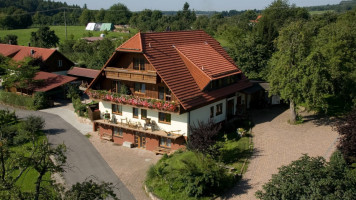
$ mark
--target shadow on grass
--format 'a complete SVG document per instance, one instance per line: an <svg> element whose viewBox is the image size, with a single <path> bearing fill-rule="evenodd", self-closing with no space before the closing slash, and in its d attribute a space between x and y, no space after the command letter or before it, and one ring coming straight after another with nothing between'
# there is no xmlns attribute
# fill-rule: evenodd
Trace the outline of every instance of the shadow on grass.
<svg viewBox="0 0 356 200"><path fill-rule="evenodd" d="M251 189L253 187L249 184L250 180L248 179L240 179L236 185L231 189L227 192L221 196L221 199L229 199L239 195L247 193L247 191Z"/></svg>
<svg viewBox="0 0 356 200"><path fill-rule="evenodd" d="M340 120L336 117L332 117L324 115L314 114L315 115L311 115L303 116L303 123L310 122L314 123L317 126L330 126L335 127L337 123Z"/></svg>

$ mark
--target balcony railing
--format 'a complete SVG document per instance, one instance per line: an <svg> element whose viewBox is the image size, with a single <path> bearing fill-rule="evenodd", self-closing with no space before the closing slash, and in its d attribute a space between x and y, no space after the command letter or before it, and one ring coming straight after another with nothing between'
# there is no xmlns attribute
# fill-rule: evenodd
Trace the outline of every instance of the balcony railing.
<svg viewBox="0 0 356 200"><path fill-rule="evenodd" d="M140 107L140 106L152 109L154 109L171 112L179 112L179 104L176 102L170 101L166 101L150 98L144 98L131 95L127 95L115 93L111 93L105 90L94 90L88 89L87 93L90 98L100 100L113 102L114 103L131 105Z"/></svg>
<svg viewBox="0 0 356 200"><path fill-rule="evenodd" d="M141 71L128 69L122 68L109 67L105 68L106 77L111 79L115 79L131 81L139 82L156 84L157 82L157 75L155 71Z"/></svg>

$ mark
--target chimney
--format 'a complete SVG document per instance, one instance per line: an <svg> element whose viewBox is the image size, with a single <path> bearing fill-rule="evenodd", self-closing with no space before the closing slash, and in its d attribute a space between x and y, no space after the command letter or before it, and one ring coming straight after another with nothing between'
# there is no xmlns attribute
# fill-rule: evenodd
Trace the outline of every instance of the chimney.
<svg viewBox="0 0 356 200"><path fill-rule="evenodd" d="M28 44L29 48L31 45L30 41Z"/></svg>
<svg viewBox="0 0 356 200"><path fill-rule="evenodd" d="M34 55L35 52L32 48L30 51L31 56Z"/></svg>

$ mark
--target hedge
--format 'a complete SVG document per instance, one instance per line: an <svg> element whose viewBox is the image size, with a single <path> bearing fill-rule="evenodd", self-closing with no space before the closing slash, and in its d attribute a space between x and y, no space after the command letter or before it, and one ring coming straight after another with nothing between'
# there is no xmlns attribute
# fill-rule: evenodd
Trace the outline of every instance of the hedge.
<svg viewBox="0 0 356 200"><path fill-rule="evenodd" d="M22 95L19 95L15 93L7 92L0 90L0 102L13 106L18 107L34 110L42 109L48 107L48 99L46 96L43 92L37 93L36 92L35 97Z"/></svg>

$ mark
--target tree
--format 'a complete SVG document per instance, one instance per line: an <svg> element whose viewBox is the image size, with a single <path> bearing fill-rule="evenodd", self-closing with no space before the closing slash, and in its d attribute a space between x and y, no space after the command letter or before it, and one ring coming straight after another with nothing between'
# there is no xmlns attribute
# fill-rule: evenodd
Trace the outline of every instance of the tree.
<svg viewBox="0 0 356 200"><path fill-rule="evenodd" d="M3 84L4 86L10 88L8 87L26 88L30 85L31 85L37 82L36 80L33 80L33 78L36 74L38 71L39 67L35 65L36 61L36 60L29 57L23 60L24 61L15 62L11 60L8 61L8 65L5 66L5 72L6 74L2 77L4 81Z"/></svg>
<svg viewBox="0 0 356 200"><path fill-rule="evenodd" d="M31 32L31 43L33 46L46 48L55 47L56 47L57 44L59 44L59 39L53 30L49 30L51 29L47 26L43 26L45 27L41 27L35 32Z"/></svg>
<svg viewBox="0 0 356 200"><path fill-rule="evenodd" d="M188 149L195 151L201 152L207 154L211 153L211 151L215 151L212 148L217 141L217 137L220 129L221 129L221 125L219 124L220 125L215 124L212 120L210 120L206 123L200 121L199 120L197 126L190 126L190 134L188 137L188 143L187 145Z"/></svg>
<svg viewBox="0 0 356 200"><path fill-rule="evenodd" d="M65 192L65 199L71 200L74 199L93 199L102 200L106 199L110 197L110 199L118 200L115 193L114 192L114 187L112 183L103 182L99 183L97 183L92 180L87 180L81 183L77 183L72 186L71 189Z"/></svg>
<svg viewBox="0 0 356 200"><path fill-rule="evenodd" d="M306 155L286 166L279 168L278 174L274 174L269 182L263 185L263 190L256 191L256 197L262 200L285 199L335 199L352 200L356 195L356 176L354 176L352 171L347 166L345 161L340 153L336 151L330 159L330 162L326 162L324 158L320 157L310 157Z"/></svg>
<svg viewBox="0 0 356 200"><path fill-rule="evenodd" d="M191 11L189 8L190 6L186 1L183 7L183 10L177 12L176 16L173 18L175 18L171 26L172 30L190 30L192 27L192 25L196 19L196 15L194 11Z"/></svg>
<svg viewBox="0 0 356 200"><path fill-rule="evenodd" d="M297 115L296 110L296 104L304 103L307 98L315 99L320 98L321 90L317 90L315 93L311 94L310 89L315 82L311 81L310 68L306 63L306 59L310 52L313 39L313 33L304 21L296 21L298 22L293 22L280 31L276 46L278 50L273 55L269 63L270 67L270 73L268 78L271 88L270 94L278 94L282 99L289 100L290 104L290 118L289 122L293 124L296 122ZM314 95L311 97L308 95Z"/></svg>
<svg viewBox="0 0 356 200"><path fill-rule="evenodd" d="M112 22L110 23L125 25L123 24L128 24L129 21L132 14L130 10L123 4L119 3L112 5L106 13L105 16L105 21Z"/></svg>
<svg viewBox="0 0 356 200"><path fill-rule="evenodd" d="M338 148L343 155L345 159L349 164L354 163L356 163L356 113L356 109L355 109L349 113L345 118L344 120L340 120L337 124L336 126L337 130L341 137L338 146Z"/></svg>
<svg viewBox="0 0 356 200"><path fill-rule="evenodd" d="M0 39L0 43L7 44L16 45L18 44L17 39L18 38L17 35L8 34L10 35L6 35L1 41L1 37Z"/></svg>
<svg viewBox="0 0 356 200"><path fill-rule="evenodd" d="M91 11L87 9L84 9L82 13L79 18L80 23L83 25L85 25L90 22L94 20L94 13Z"/></svg>

